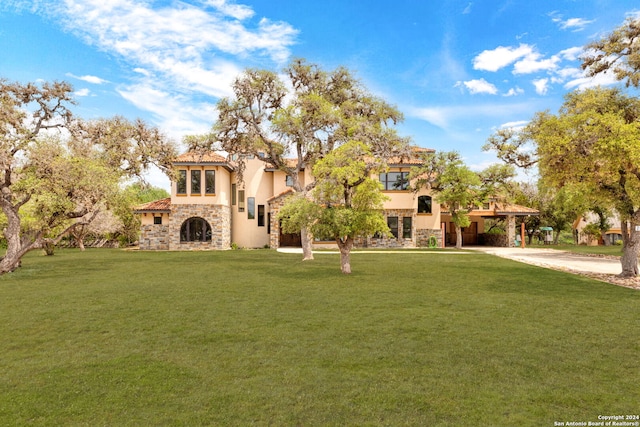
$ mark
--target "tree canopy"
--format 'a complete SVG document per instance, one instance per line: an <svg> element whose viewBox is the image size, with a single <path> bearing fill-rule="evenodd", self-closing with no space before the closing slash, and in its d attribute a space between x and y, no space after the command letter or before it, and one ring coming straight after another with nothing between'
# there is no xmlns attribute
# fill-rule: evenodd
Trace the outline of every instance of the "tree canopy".
<svg viewBox="0 0 640 427"><path fill-rule="evenodd" d="M316 185L316 181L303 183L300 173L306 168L313 168L316 162L341 145L353 140L359 141L367 146L373 157L383 162L387 158L398 155L408 148L408 139L399 137L392 126L403 120L402 114L393 106L370 94L362 84L344 67L326 71L301 59L296 59L289 64L282 75L272 71L249 69L236 79L233 85L234 97L221 99L218 105L218 118L209 137L190 139L194 146L216 147L232 154L238 154L238 173L242 179L243 155L259 156L269 167L285 172L291 179L293 191L305 194ZM310 237L304 228L301 234L305 260L312 258Z"/></svg>
<svg viewBox="0 0 640 427"><path fill-rule="evenodd" d="M421 165L413 168L411 175L413 190L417 191L422 188L428 188L436 193L436 201L442 204L450 212L456 231L456 246L459 250L462 246L462 228L470 225L469 213L480 206L491 197L497 197L499 188L513 177L513 167L505 165L494 165L481 172L475 172L465 165L459 153L453 151L436 153L428 152L423 154L423 161Z"/></svg>
<svg viewBox="0 0 640 427"><path fill-rule="evenodd" d="M619 89L596 88L567 94L565 101L557 114L538 112L524 130L518 134L499 131L490 138L487 146L497 149L498 156L508 161L519 158L526 158L525 164L537 164L544 185L583 196L589 206L614 206L623 221L623 239L625 243L622 262L624 276L634 276L638 274L637 257L640 233L636 228L640 226L640 100L626 95ZM518 154L517 150L522 147L535 147L526 154ZM627 220L630 226L627 230Z"/></svg>
<svg viewBox="0 0 640 427"><path fill-rule="evenodd" d="M91 121L84 121L73 116L71 108L74 104L71 85L63 82L45 83L40 85L15 83L0 80L0 207L6 218L6 227L3 231L8 247L4 257L0 261L0 274L16 269L24 253L43 242L44 238L55 232L66 233L65 223L102 209L112 201L123 179L138 175L152 163L168 171L175 152L175 146L156 130L140 121L131 122L121 117ZM28 230L22 221L27 207L31 215Z"/></svg>
<svg viewBox="0 0 640 427"><path fill-rule="evenodd" d="M364 144L358 141L349 141L329 153L314 165L313 174L317 183L310 198L300 195L292 197L283 207L279 215L282 220L285 231L298 231L305 226L310 227L314 237L324 240L334 240L340 249L341 257L341 271L346 274L351 273L350 254L356 238L388 233L389 230L382 213L383 203L386 198L382 192L379 181L372 176L384 169L371 154L371 150Z"/></svg>

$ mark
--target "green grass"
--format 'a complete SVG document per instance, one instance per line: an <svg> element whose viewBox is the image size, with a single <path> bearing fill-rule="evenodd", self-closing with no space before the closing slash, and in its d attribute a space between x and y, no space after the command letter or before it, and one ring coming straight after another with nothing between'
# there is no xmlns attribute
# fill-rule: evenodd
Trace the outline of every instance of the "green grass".
<svg viewBox="0 0 640 427"><path fill-rule="evenodd" d="M313 262L300 262L301 255L280 254L270 250L178 253L128 252L117 250L64 251L47 258L31 252L18 272L0 277L0 425L72 426L209 425L285 425L546 426L558 421L597 421L597 415L630 414L640 412L640 370L637 365L640 344L640 292L478 253L462 255L436 253L359 253L352 256L353 275L341 275L337 255L318 255Z"/></svg>

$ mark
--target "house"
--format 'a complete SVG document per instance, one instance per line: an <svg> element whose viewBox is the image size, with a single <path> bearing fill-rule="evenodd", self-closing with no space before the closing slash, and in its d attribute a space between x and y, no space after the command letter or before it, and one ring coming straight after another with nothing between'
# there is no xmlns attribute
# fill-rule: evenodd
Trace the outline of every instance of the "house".
<svg viewBox="0 0 640 427"><path fill-rule="evenodd" d="M135 208L141 219L140 250L181 250L228 249L233 245L249 248L300 246L300 235L282 234L277 215L288 195L293 192L290 180L284 172L270 167L260 157L246 156L241 181L235 156L226 157L214 152L200 153L188 152L179 156L174 163L178 173L178 179L172 182L171 197L151 202ZM417 193L410 191L408 179L411 168L420 162L417 158L391 160L388 171L379 175L384 193L390 198L384 204L384 214L391 232L391 237L372 236L356 241L359 247L389 247L408 248L435 245L439 247L447 242L447 229L450 218L433 199L429 190L424 189ZM483 217L499 215L512 216L513 212L493 206L493 210L481 210L465 232L466 244L478 244L478 235L484 230ZM335 247L335 242L314 240L314 248ZM304 170L301 178L303 186L313 179L309 170Z"/></svg>
<svg viewBox="0 0 640 427"><path fill-rule="evenodd" d="M577 244L592 246L603 245L605 244L603 237L607 239L607 244L615 244L617 242L622 240L622 227L619 215L616 211L610 219L611 226L604 234L604 236L596 237L585 232L585 227L589 224L598 223L599 219L595 213L591 212L587 212L586 214L578 217L573 223L572 227L575 239Z"/></svg>

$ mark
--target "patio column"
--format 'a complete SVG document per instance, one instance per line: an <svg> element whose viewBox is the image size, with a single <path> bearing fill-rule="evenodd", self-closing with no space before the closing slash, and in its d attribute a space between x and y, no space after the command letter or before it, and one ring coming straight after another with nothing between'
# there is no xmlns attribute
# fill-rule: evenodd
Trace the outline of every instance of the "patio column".
<svg viewBox="0 0 640 427"><path fill-rule="evenodd" d="M516 228L515 221L515 215L507 215L507 247L514 247L515 245L515 235L516 231L515 228Z"/></svg>

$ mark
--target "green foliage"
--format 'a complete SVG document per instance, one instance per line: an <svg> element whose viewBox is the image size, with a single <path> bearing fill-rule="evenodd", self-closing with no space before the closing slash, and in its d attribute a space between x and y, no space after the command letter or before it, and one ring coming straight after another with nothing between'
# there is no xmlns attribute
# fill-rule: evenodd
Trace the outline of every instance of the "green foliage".
<svg viewBox="0 0 640 427"><path fill-rule="evenodd" d="M414 192L424 187L429 188L436 193L436 200L443 205L451 214L452 220L457 227L468 227L471 222L469 213L487 201L491 197L499 197L510 180L514 175L513 167L506 165L493 165L478 174L465 165L458 152L447 152L431 153L424 153L422 165L412 168L411 176ZM461 240L458 232L458 241L460 246Z"/></svg>

